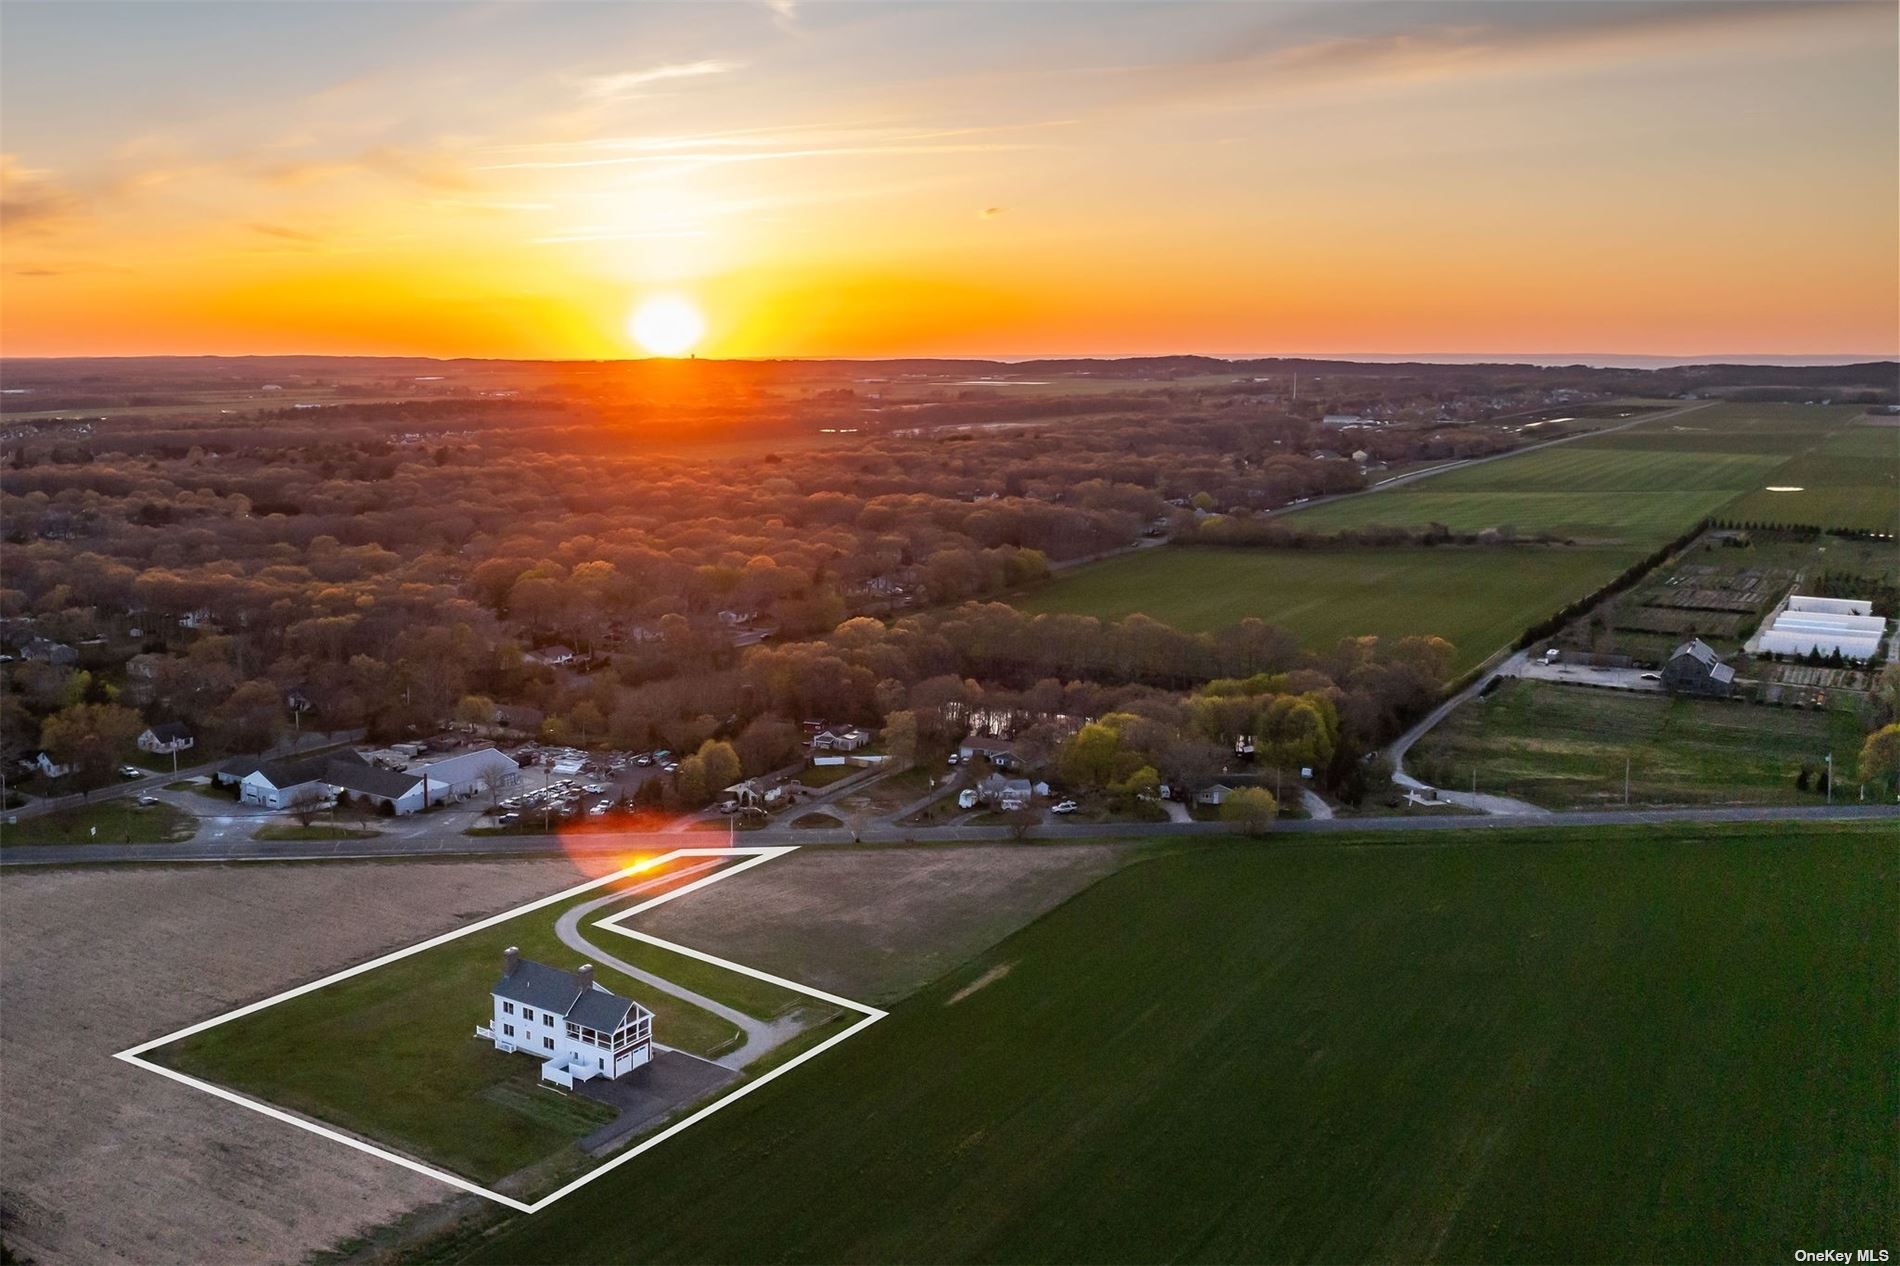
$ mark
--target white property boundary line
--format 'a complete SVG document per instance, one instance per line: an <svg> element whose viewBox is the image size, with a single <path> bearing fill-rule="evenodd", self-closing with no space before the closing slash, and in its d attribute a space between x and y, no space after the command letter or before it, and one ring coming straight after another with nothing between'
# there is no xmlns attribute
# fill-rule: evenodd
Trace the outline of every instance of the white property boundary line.
<svg viewBox="0 0 1900 1266"><path fill-rule="evenodd" d="M680 848L538 900L127 1049L113 1056L146 1070L526 1214L532 1214L655 1147L887 1016L882 1010L621 926L622 921L795 850L797 846L769 847ZM537 1201L527 1203L271 1105L144 1059L147 1052L558 902L685 857L745 857L749 859L662 894L589 926L602 928L859 1013L862 1020L736 1089Z"/></svg>

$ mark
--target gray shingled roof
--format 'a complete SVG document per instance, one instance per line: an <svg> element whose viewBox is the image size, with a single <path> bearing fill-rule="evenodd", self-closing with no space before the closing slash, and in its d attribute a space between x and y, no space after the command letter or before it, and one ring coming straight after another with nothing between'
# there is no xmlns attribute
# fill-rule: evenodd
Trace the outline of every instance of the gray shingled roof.
<svg viewBox="0 0 1900 1266"><path fill-rule="evenodd" d="M1720 662L1719 656L1705 643L1698 638L1684 643L1677 647L1671 658L1679 657L1686 654L1706 666L1713 666Z"/></svg>
<svg viewBox="0 0 1900 1266"><path fill-rule="evenodd" d="M578 973L523 959L512 973L501 977L492 991L496 996L544 1011L559 1014L576 1024L603 1032L613 1032L626 1023L629 1013L639 1005L599 987L584 989Z"/></svg>
<svg viewBox="0 0 1900 1266"><path fill-rule="evenodd" d="M190 729L185 723L174 721L154 724L148 727L150 731L158 741L171 742L191 737Z"/></svg>

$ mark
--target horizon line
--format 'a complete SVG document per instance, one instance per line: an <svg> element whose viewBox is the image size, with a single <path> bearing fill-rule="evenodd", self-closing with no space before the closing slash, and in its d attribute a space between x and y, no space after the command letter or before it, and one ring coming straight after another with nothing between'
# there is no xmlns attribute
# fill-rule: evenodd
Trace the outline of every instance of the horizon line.
<svg viewBox="0 0 1900 1266"><path fill-rule="evenodd" d="M1051 361L1124 362L1191 358L1236 363L1264 360L1364 363L1522 364L1551 369L1573 364L1594 368L1634 367L1613 362L1657 362L1659 367L1732 364L1760 367L1818 368L1900 361L1900 350L1883 353L1778 352L1774 353L1703 353L1531 351L1497 352L1272 352L1226 353L1185 351L1106 353L1074 353L815 355L558 357L385 352L137 352L0 355L0 363L35 361L189 360L261 360L284 359L467 362L503 364L586 365L665 363L754 364L881 363L897 361L984 362L1007 365Z"/></svg>

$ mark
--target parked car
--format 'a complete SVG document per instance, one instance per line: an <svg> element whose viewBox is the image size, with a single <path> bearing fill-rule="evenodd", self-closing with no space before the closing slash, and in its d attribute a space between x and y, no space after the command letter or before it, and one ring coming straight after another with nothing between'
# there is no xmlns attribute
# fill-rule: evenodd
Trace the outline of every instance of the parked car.
<svg viewBox="0 0 1900 1266"><path fill-rule="evenodd" d="M1656 681L1661 682L1662 676L1660 672L1646 672L1641 675L1641 680L1648 681Z"/></svg>
<svg viewBox="0 0 1900 1266"><path fill-rule="evenodd" d="M654 761L653 757L649 754L643 753L635 758L634 763L640 767L649 767L653 765Z"/></svg>
<svg viewBox="0 0 1900 1266"><path fill-rule="evenodd" d="M1068 814L1076 812L1079 807L1078 803L1072 800L1064 800L1051 807L1051 812L1057 814Z"/></svg>
<svg viewBox="0 0 1900 1266"><path fill-rule="evenodd" d="M142 807L149 807L158 805L161 801L155 795L149 794L142 794L137 797L137 804Z"/></svg>
<svg viewBox="0 0 1900 1266"><path fill-rule="evenodd" d="M973 809L977 807L979 800L977 792L970 788L965 788L958 794L958 804L961 809Z"/></svg>
<svg viewBox="0 0 1900 1266"><path fill-rule="evenodd" d="M959 754L953 753L947 757L947 764L953 766L959 765L961 759Z"/></svg>
<svg viewBox="0 0 1900 1266"><path fill-rule="evenodd" d="M118 770L119 775L126 779L138 779L148 776L148 772L135 766L129 765L121 765Z"/></svg>
<svg viewBox="0 0 1900 1266"><path fill-rule="evenodd" d="M504 826L512 825L520 820L520 814L515 812L508 812L500 815L497 821L499 825Z"/></svg>
<svg viewBox="0 0 1900 1266"><path fill-rule="evenodd" d="M723 814L731 814L737 811L739 807L738 802L732 798L719 803L717 807L719 812Z"/></svg>

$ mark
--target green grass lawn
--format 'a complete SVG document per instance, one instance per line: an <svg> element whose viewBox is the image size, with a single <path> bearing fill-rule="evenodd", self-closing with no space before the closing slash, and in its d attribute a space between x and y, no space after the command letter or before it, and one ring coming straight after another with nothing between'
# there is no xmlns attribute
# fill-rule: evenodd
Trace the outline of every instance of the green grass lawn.
<svg viewBox="0 0 1900 1266"><path fill-rule="evenodd" d="M559 943L553 927L563 905L550 906L235 1020L151 1053L154 1060L384 1142L469 1177L491 1183L565 1150L602 1119L594 1112L551 1111L554 1093L537 1088L538 1062L529 1055L505 1055L473 1036L474 1026L490 1019L489 997L505 947L516 944L527 958L572 969L582 957ZM655 1041L698 1054L713 1055L738 1042L738 1031L724 1020L622 976L602 964L595 975L602 985L653 1010ZM617 954L638 943L609 933L592 932L589 939ZM587 902L604 894L603 888L571 900Z"/></svg>
<svg viewBox="0 0 1900 1266"><path fill-rule="evenodd" d="M1697 700L1526 680L1505 683L1487 696L1465 703L1414 747L1407 766L1418 776L1453 788L1467 788L1475 768L1479 790L1515 796L1551 808L1587 808L1622 803L1625 757L1629 757L1632 804L1820 804L1824 795L1797 790L1793 781L1804 762L1819 763L1832 749L1843 781L1835 798L1856 794L1849 783L1863 733L1853 711L1810 711L1717 700Z"/></svg>
<svg viewBox="0 0 1900 1266"><path fill-rule="evenodd" d="M903 1003L861 1036L481 1245L475 1259L498 1262L1156 1262L1161 1261L1784 1262L1799 1245L1890 1245L1900 1238L1893 1122L1899 1110L1900 843L1887 828L1816 825L1490 832L1417 844L1232 844L1179 851L1116 873Z"/></svg>
<svg viewBox="0 0 1900 1266"><path fill-rule="evenodd" d="M660 976L759 1019L773 1019L805 1006L827 1007L812 998L633 938L612 937L612 953L627 963ZM606 935L594 939L596 944L606 944Z"/></svg>
<svg viewBox="0 0 1900 1266"><path fill-rule="evenodd" d="M1434 634L1454 643L1459 669L1479 663L1540 619L1607 582L1638 557L1624 549L1521 546L1313 550L1239 550L1171 547L1140 551L1073 570L1017 599L1017 605L1031 612L1077 612L1112 620L1139 612L1193 632L1227 627L1251 616L1289 629L1311 648L1327 648L1343 636Z"/></svg>
<svg viewBox="0 0 1900 1266"><path fill-rule="evenodd" d="M156 843L179 842L191 839L198 829L195 816L165 803L139 807L132 796L123 796L86 805L23 818L17 824L0 829L0 843L7 845Z"/></svg>

